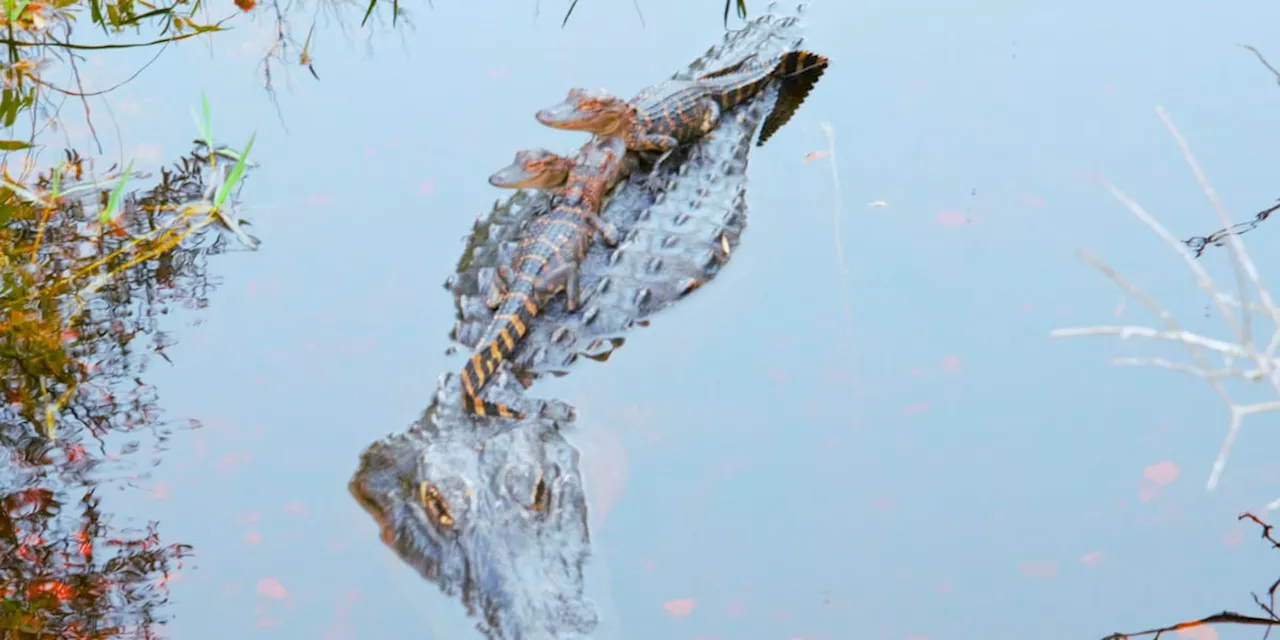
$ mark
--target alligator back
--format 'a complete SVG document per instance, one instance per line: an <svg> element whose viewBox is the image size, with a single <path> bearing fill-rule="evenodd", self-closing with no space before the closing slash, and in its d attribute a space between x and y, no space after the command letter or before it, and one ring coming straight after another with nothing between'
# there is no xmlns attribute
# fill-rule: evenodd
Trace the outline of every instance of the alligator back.
<svg viewBox="0 0 1280 640"><path fill-rule="evenodd" d="M584 595L583 565L589 554L589 538L576 453L559 432L573 426L572 410L561 403L544 403L536 415L479 429L463 410L461 377L445 374L424 417L405 433L374 442L364 453L350 490L380 525L382 540L444 593L460 600L483 634L492 640L581 639L596 627L594 606ZM537 373L564 370L580 353L605 358L629 329L714 276L732 253L746 224L745 173L751 137L774 100L774 88L764 92L721 119L714 138L705 138L674 153L659 173L669 183L658 198L634 180L621 185L600 214L625 234L621 247L613 251L592 243L583 258L581 284L588 294L583 306L570 313L559 296L547 303L509 358ZM447 288L453 292L459 311L453 337L470 349L478 343L495 315L483 302L495 266L508 263L537 217L551 212L551 197L543 192L521 190L479 218ZM795 18L764 15L728 37L676 77L690 80L706 68L721 68L754 52L772 55L798 47ZM501 369L488 380L487 396L511 405L524 399L524 384ZM545 478L549 493L537 490L537 478ZM529 506L546 502L550 508L529 510Z"/></svg>
<svg viewBox="0 0 1280 640"><path fill-rule="evenodd" d="M630 329L714 278L729 260L747 223L746 172L753 134L777 100L778 87L769 85L753 99L723 115L714 133L679 148L663 166L659 175L667 186L656 195L634 178L618 187L599 215L618 229L624 239L617 250L591 244L581 264L582 308L569 313L559 298L549 302L510 359L527 383L541 373L564 374L580 355L603 361L619 346ZM487 215L478 218L456 272L444 284L455 296L458 318L450 337L469 348L476 344L491 314L483 302L495 265L502 264L513 251L522 228L551 209L549 194L525 190L497 203ZM760 59L778 59L782 53L798 49L803 41L795 35L797 18L765 15L727 36L725 44L714 47L671 81L690 81L754 55Z"/></svg>
<svg viewBox="0 0 1280 640"><path fill-rule="evenodd" d="M780 97L774 110L766 119L758 145L762 144L791 118L829 65L826 57L803 50L794 50L766 57L754 53L740 61L692 79L668 80L641 90L630 101L636 112L635 133L631 136L638 140L645 134L656 133L668 135L683 143L699 138L710 124L704 120L712 114L707 110L706 101L711 100L723 115L756 95L769 83L776 81L780 84Z"/></svg>

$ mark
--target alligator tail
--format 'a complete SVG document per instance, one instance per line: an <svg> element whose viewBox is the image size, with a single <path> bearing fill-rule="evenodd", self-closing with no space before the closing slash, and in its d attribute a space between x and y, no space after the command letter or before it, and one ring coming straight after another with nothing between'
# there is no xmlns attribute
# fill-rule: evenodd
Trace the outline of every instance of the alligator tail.
<svg viewBox="0 0 1280 640"><path fill-rule="evenodd" d="M761 146L776 132L791 119L825 71L829 63L828 57L806 51L799 50L788 52L782 55L773 73L781 82L777 100L773 109L764 120L756 146Z"/></svg>
<svg viewBox="0 0 1280 640"><path fill-rule="evenodd" d="M483 343L472 355L462 370L463 406L466 411L475 415L519 419L525 417L522 413L506 406L481 399L478 394L503 361L510 356L539 311L527 293L514 290L509 292L485 335L494 336L489 342Z"/></svg>

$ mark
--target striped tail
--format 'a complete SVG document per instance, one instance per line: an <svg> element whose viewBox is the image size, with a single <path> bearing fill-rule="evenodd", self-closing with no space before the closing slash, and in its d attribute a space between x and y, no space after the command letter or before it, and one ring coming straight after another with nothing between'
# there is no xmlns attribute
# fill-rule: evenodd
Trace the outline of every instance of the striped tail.
<svg viewBox="0 0 1280 640"><path fill-rule="evenodd" d="M522 419L524 414L503 405L486 401L478 397L480 391L497 370L499 365L513 353L517 345L538 313L538 309L526 292L509 291L485 335L494 337L488 342L481 344L472 355L462 370L461 379L463 390L463 407L466 412L481 416L494 416L513 419Z"/></svg>
<svg viewBox="0 0 1280 640"><path fill-rule="evenodd" d="M775 133L791 119L825 71L829 62L825 56L802 50L788 52L782 55L774 71L774 75L779 78L781 84L777 101L773 109L766 117L760 131L757 146L761 146Z"/></svg>

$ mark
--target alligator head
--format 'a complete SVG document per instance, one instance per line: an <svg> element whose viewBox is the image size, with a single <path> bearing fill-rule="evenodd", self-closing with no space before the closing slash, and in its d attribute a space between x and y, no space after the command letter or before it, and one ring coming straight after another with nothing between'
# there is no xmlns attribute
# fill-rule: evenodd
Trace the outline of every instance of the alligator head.
<svg viewBox="0 0 1280 640"><path fill-rule="evenodd" d="M537 148L518 151L512 163L492 174L488 181L494 187L518 189L522 188L543 189L552 189L562 187L566 181L573 164L573 158L561 156L543 148Z"/></svg>
<svg viewBox="0 0 1280 640"><path fill-rule="evenodd" d="M620 135L628 129L634 120L636 112L635 107L628 101L613 95L603 90L574 88L569 91L564 101L556 105L539 110L536 114L537 121L543 125L562 130L587 131L603 136Z"/></svg>
<svg viewBox="0 0 1280 640"><path fill-rule="evenodd" d="M469 614L479 616L478 629L490 639L517 640L582 638L596 626L595 608L584 596L583 566L589 555L587 509L578 463L579 453L561 435L554 421L524 420L502 431L475 427L459 414L456 376L446 375L441 378L441 391L422 419L407 432L374 443L362 454L360 468L351 482L350 491L379 524L383 541L447 595L460 597ZM440 402L445 395L455 402Z"/></svg>

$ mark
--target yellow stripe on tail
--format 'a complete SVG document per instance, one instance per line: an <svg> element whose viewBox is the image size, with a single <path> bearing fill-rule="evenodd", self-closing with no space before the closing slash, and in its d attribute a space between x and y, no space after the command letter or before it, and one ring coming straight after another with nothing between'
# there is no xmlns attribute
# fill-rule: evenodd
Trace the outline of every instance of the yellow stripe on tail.
<svg viewBox="0 0 1280 640"><path fill-rule="evenodd" d="M526 294L511 292L500 308L511 308L509 302L517 301L514 312L495 316L486 335L496 335L494 339L476 349L462 370L461 379L463 390L463 407L466 412L481 416L494 416L521 420L524 414L503 405L486 401L479 397L479 392L498 369L499 365L514 352L515 347L527 332L529 325L537 314L537 308Z"/></svg>
<svg viewBox="0 0 1280 640"><path fill-rule="evenodd" d="M828 66L829 60L824 56L806 51L801 50L788 52L782 55L775 69L774 75L780 79L781 85L777 101L773 109L764 120L756 146L761 146L778 130L787 123L805 100Z"/></svg>

